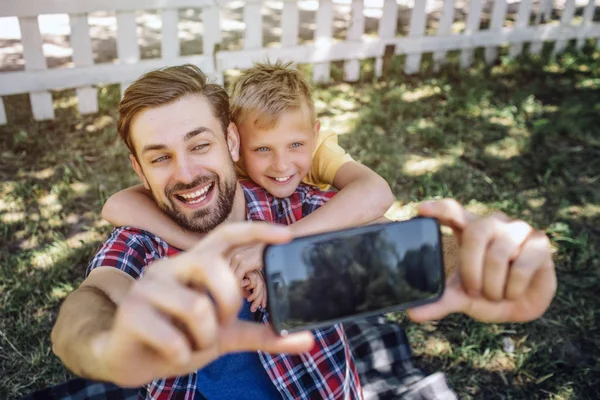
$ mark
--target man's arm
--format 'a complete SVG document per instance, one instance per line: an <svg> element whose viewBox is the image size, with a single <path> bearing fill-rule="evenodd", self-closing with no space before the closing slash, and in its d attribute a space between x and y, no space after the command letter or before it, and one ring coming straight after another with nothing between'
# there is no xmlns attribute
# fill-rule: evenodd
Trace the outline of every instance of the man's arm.
<svg viewBox="0 0 600 400"><path fill-rule="evenodd" d="M118 303L124 298L134 281L130 276L113 267L98 267L92 271L79 288L69 295L61 306L57 320L51 334L51 338L54 352L68 368L78 375L97 380L110 380L100 361L94 354L92 347L95 339L101 334L108 331L112 327Z"/></svg>

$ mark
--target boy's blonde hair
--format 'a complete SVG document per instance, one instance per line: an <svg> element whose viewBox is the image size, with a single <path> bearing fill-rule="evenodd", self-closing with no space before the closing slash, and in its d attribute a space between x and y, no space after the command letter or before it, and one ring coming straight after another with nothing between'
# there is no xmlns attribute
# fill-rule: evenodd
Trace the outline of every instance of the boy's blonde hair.
<svg viewBox="0 0 600 400"><path fill-rule="evenodd" d="M278 61L274 63L255 63L253 67L245 71L234 83L230 100L231 106L231 118L233 122L239 125L245 122L251 116L254 120L251 125L260 129L270 129L274 127L284 112L300 110L305 114L311 126L315 121L315 115L314 104L311 97L311 88L301 72L291 67L292 63L284 63Z"/></svg>

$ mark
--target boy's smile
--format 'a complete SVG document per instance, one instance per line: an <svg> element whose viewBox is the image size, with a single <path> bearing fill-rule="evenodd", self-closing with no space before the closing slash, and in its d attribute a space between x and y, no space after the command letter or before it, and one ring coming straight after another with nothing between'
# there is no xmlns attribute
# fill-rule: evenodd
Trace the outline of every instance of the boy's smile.
<svg viewBox="0 0 600 400"><path fill-rule="evenodd" d="M301 110L293 110L282 113L275 126L269 129L258 128L256 122L261 118L254 115L249 117L238 127L240 135L242 159L246 172L251 179L276 197L281 198L289 197L295 190L305 176L310 172L315 144L319 126L318 121L314 126L310 123L306 113Z"/></svg>

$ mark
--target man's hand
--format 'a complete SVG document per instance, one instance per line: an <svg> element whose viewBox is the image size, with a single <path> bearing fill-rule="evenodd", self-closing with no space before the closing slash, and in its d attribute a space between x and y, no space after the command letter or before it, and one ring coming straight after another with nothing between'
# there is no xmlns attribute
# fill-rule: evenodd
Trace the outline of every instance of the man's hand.
<svg viewBox="0 0 600 400"><path fill-rule="evenodd" d="M267 326L238 320L237 316L242 301L239 281L229 267L230 254L239 247L261 242L266 243L282 243L291 240L291 232L285 228L265 223L236 223L218 227L204 238L190 251L153 263L142 278L135 282L125 298L119 302L114 322L111 329L94 337L91 341L92 351L101 366L98 374L123 387L137 387L157 378L187 374L202 367L224 354L230 352L263 350L272 353L297 353L308 351L315 341L309 331L283 338L274 334Z"/></svg>
<svg viewBox="0 0 600 400"><path fill-rule="evenodd" d="M232 254L230 266L237 278L241 280L251 271L260 271L263 267L263 252L265 247L264 243L255 243L255 244L238 249Z"/></svg>
<svg viewBox="0 0 600 400"><path fill-rule="evenodd" d="M459 245L459 265L456 271L448 278L445 292L438 302L409 310L409 316L416 321L423 321L442 318L450 313L461 312L481 321L488 322L526 322L540 317L548 308L555 294L557 283L549 239L543 232L534 230L531 226L522 221L510 221L503 213L485 217L478 217L471 214L455 201L447 200L423 203L419 208L419 215L437 218L441 224L451 227Z"/></svg>
<svg viewBox="0 0 600 400"><path fill-rule="evenodd" d="M251 311L256 312L259 307L266 308L267 295L265 283L261 273L256 271L249 271L242 281L242 287L244 291L244 296L248 302L251 302Z"/></svg>

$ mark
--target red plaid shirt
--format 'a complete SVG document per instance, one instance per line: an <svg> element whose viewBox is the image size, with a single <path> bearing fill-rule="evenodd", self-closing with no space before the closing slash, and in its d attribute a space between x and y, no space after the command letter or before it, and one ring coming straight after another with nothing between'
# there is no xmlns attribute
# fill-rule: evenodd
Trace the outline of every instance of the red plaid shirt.
<svg viewBox="0 0 600 400"><path fill-rule="evenodd" d="M341 325L335 325L329 328L312 331L317 345L309 352L298 355L258 353L262 364L275 386L284 399L362 399L362 393L357 370L352 357L346 336ZM180 251L150 232L128 227L122 227L114 230L89 264L87 273L98 266L112 266L120 269L137 279L143 274L145 267L155 260L176 254ZM311 213L333 197L334 192L324 192L310 186L301 185L291 197L284 199L274 198L261 187L249 181L245 181L241 183L246 199L247 219L268 221L288 225ZM183 399L187 400L204 398L196 388L196 372L185 376L155 380L140 390L140 399L166 400ZM262 310L261 321L267 322L266 312Z"/></svg>

